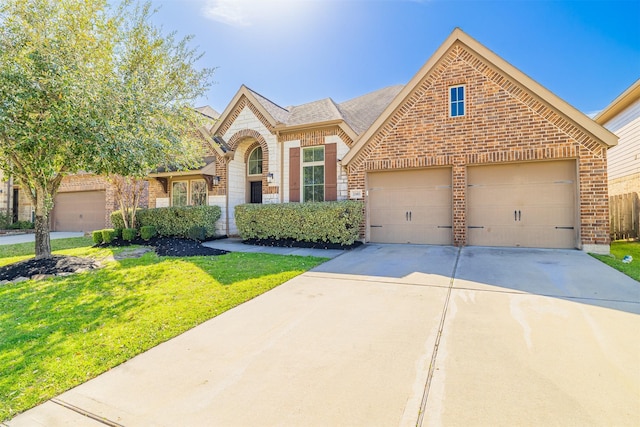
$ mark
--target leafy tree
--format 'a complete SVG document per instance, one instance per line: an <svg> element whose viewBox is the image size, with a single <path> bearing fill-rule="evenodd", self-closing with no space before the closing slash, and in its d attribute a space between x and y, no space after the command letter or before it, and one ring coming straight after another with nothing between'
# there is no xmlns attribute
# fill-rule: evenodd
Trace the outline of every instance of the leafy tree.
<svg viewBox="0 0 640 427"><path fill-rule="evenodd" d="M0 168L18 178L35 205L36 258L50 257L49 217L55 195L63 176L84 170L103 175L121 175L127 177L140 177L159 165L192 166L201 155L201 147L191 130L200 117L190 106L190 102L204 93L211 83L213 69L197 69L196 64L202 54L189 47L192 37L177 40L175 34L163 35L162 29L150 23L153 11L148 3L125 0L116 8L110 7L106 0L0 0Z"/></svg>

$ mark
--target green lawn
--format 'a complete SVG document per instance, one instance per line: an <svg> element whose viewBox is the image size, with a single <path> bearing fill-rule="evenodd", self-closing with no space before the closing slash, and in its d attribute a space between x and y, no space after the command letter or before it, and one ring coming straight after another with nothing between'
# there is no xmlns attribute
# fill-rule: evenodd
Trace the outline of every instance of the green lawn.
<svg viewBox="0 0 640 427"><path fill-rule="evenodd" d="M148 253L140 258L107 263L103 269L40 281L27 281L16 284L0 285L0 420L5 420L58 394L88 380L144 351L277 286L326 260L322 258L235 253L214 257L170 258ZM91 248L91 240L86 238L52 240L53 250L57 253L102 259L121 249ZM0 247L0 266L33 255L33 243Z"/></svg>
<svg viewBox="0 0 640 427"><path fill-rule="evenodd" d="M596 258L614 268L620 271L638 281L640 281L640 242L616 241L611 243L611 256L603 255L599 255L591 254ZM634 259L631 263L626 264L622 262L622 258L627 255L631 255Z"/></svg>

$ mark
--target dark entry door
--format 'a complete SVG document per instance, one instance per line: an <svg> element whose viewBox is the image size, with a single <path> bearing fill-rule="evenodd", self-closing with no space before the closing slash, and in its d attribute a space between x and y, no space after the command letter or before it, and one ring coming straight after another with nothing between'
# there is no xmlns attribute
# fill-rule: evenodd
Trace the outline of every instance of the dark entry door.
<svg viewBox="0 0 640 427"><path fill-rule="evenodd" d="M260 181L250 182L251 197L250 195L250 203L262 203L262 182Z"/></svg>

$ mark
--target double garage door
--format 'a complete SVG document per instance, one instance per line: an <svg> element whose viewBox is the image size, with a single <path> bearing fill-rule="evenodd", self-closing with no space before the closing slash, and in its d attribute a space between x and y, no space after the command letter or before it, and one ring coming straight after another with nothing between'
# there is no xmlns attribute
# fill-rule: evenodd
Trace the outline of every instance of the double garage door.
<svg viewBox="0 0 640 427"><path fill-rule="evenodd" d="M481 246L535 247L554 248L574 248L576 243L576 180L575 160L546 162L477 166L467 167L466 216L467 244ZM451 168L437 168L419 170L369 173L368 177L369 215L369 240L373 242L432 244L453 244L452 222L453 218L452 203Z"/></svg>
<svg viewBox="0 0 640 427"><path fill-rule="evenodd" d="M88 232L104 228L106 215L105 191L87 191L83 192L72 192L58 193L55 198L54 203L54 207L51 216L51 229L54 231L77 231Z"/></svg>

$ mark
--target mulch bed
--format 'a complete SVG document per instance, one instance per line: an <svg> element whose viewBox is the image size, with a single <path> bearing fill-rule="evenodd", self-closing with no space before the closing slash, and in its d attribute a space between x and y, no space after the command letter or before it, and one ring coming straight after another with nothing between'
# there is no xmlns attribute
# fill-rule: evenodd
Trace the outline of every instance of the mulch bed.
<svg viewBox="0 0 640 427"><path fill-rule="evenodd" d="M363 244L361 243L363 242L357 241L350 245L343 245L326 242L306 242L289 239L249 239L243 240L243 244L263 246L284 247L310 248L315 249L333 249L346 250L355 248Z"/></svg>
<svg viewBox="0 0 640 427"><path fill-rule="evenodd" d="M3 280L11 281L20 277L29 278L39 275L59 275L67 273L71 274L79 270L95 269L99 268L99 264L94 260L70 256L63 256L55 255L50 258L38 259L31 259L16 263L0 268L0 281Z"/></svg>
<svg viewBox="0 0 640 427"><path fill-rule="evenodd" d="M100 264L94 260L70 256L53 255L51 258L39 259L34 258L6 266L0 268L0 281L13 281L19 278L31 278L41 275L48 276L69 274L89 269L99 268ZM197 256L215 256L225 254L229 252L203 246L197 241L186 239L161 237L151 239L147 241L137 239L131 242L127 242L117 239L108 245L103 243L97 247L141 245L153 247L156 253L160 256L184 257Z"/></svg>

